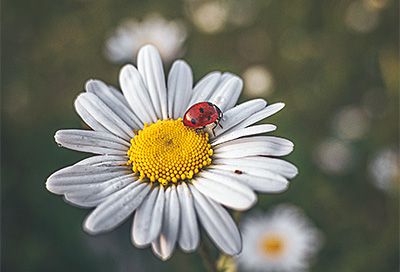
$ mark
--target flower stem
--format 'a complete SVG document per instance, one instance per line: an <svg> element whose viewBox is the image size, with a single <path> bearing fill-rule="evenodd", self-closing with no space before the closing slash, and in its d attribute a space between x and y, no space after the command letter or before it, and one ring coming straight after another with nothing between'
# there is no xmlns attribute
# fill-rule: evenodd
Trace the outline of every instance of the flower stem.
<svg viewBox="0 0 400 272"><path fill-rule="evenodd" d="M217 272L214 262L210 254L209 250L207 246L203 241L200 245L199 250L199 254L201 257L204 265L209 272Z"/></svg>

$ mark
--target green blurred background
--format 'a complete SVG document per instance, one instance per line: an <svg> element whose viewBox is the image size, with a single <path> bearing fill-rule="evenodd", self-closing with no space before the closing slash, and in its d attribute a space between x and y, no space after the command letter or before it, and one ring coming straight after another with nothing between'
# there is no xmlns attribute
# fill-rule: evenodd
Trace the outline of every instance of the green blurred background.
<svg viewBox="0 0 400 272"><path fill-rule="evenodd" d="M256 210L267 210L275 204L290 202L302 208L324 235L324 244L310 271L399 271L398 172L389 178L390 188L382 191L374 185L370 167L375 155L387 148L393 148L398 155L399 61L398 1L384 0L255 0L219 1L226 7L232 7L225 15L225 22L216 33L205 33L194 23L189 5L196 1L138 1L72 0L68 1L38 0L3 0L2 4L1 29L2 66L1 145L2 170L1 175L1 271L189 271L204 271L199 255L176 252L170 261L163 263L153 256L150 249L136 249L130 243L130 221L111 233L92 237L82 232L81 223L89 211L67 205L61 198L45 190L45 179L54 171L79 160L87 155L58 148L53 139L54 132L61 128L80 128L82 124L73 107L73 101L87 79L98 78L116 85L120 66L107 61L103 53L105 40L124 18L141 18L154 11L169 19L180 19L188 27L184 58L192 67L196 81L211 70L231 71L240 75L250 66L259 65L265 67L273 81L262 96L271 102L284 101L287 107L268 121L278 125L277 134L295 141L295 152L286 158L297 165L300 173L293 181L288 191L279 195L260 195ZM255 97L247 88L241 97L241 101ZM358 109L358 116L342 114L348 108ZM355 137L350 133L362 123L363 129ZM398 171L398 158L391 170Z"/></svg>

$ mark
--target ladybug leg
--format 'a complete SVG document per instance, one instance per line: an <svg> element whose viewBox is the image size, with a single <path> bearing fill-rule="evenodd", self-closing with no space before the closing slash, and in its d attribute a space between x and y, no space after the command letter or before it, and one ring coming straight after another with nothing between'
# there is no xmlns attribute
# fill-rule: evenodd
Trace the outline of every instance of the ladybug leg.
<svg viewBox="0 0 400 272"><path fill-rule="evenodd" d="M213 137L217 136L216 135L215 133L215 129L217 126L217 122L213 122L215 123L212 123L204 127L206 130L207 128L207 131L212 133Z"/></svg>
<svg viewBox="0 0 400 272"><path fill-rule="evenodd" d="M214 126L211 130L213 135L214 138L215 136L215 130L214 132L215 128Z"/></svg>
<svg viewBox="0 0 400 272"><path fill-rule="evenodd" d="M214 127L212 128L213 136L215 137L216 136L215 133L215 129L218 125L219 126L222 128L222 127L219 122L219 120L218 120L214 122Z"/></svg>
<svg viewBox="0 0 400 272"><path fill-rule="evenodd" d="M219 110L218 125L219 126L223 129L223 127L220 123L219 121L223 120L222 121L224 120L223 116L223 112Z"/></svg>
<svg viewBox="0 0 400 272"><path fill-rule="evenodd" d="M222 128L223 128L221 124L220 123L221 120L223 120L223 115L222 111L218 108L217 107L218 114L218 118L215 123L215 127L214 128L218 126Z"/></svg>

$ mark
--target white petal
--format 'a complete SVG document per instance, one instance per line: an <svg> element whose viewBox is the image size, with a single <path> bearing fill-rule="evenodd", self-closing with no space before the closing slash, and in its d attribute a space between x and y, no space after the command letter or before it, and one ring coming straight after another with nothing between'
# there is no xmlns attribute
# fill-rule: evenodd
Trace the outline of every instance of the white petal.
<svg viewBox="0 0 400 272"><path fill-rule="evenodd" d="M267 193L277 193L285 191L288 187L289 183L287 179L277 174L267 170L253 167L246 166L230 165L213 165L208 169L215 169L216 172L222 175L231 177L232 178L256 191Z"/></svg>
<svg viewBox="0 0 400 272"><path fill-rule="evenodd" d="M221 77L220 82L220 84L225 82L229 80L234 77L238 77L234 74L229 72L224 72Z"/></svg>
<svg viewBox="0 0 400 272"><path fill-rule="evenodd" d="M108 132L108 131L100 122L95 119L91 112L90 112L80 103L76 101L75 101L74 105L76 111L83 121L91 128L96 131L101 131Z"/></svg>
<svg viewBox="0 0 400 272"><path fill-rule="evenodd" d="M128 64L123 67L120 72L119 78L121 89L132 110L139 118L143 123L147 123L156 122L158 118L153 106L147 89L138 70L132 65Z"/></svg>
<svg viewBox="0 0 400 272"><path fill-rule="evenodd" d="M106 182L102 183L101 190L95 194L89 195L88 199L86 200L93 200L104 199L110 195L120 190L129 184L134 182L138 180L138 176L136 176L132 173L119 177L115 178Z"/></svg>
<svg viewBox="0 0 400 272"><path fill-rule="evenodd" d="M133 129L131 128L120 118L105 104L95 95L92 93L81 93L75 101L75 105L79 105L85 108L92 117L109 131L115 135L127 140L134 137Z"/></svg>
<svg viewBox="0 0 400 272"><path fill-rule="evenodd" d="M121 91L121 90L118 89L112 85L107 85L109 89L113 90L113 93L117 95L115 96L125 105L129 107L130 107L128 102L125 97Z"/></svg>
<svg viewBox="0 0 400 272"><path fill-rule="evenodd" d="M246 127L251 125L268 117L276 113L282 109L285 105L284 103L275 103L267 106L267 107L260 111L252 115L242 122L233 128L234 129L238 129Z"/></svg>
<svg viewBox="0 0 400 272"><path fill-rule="evenodd" d="M84 227L86 231L92 234L95 234L111 230L118 226L121 223L140 205L148 193L151 187L149 184L138 181L130 184L121 190L113 194L106 199L106 201L99 205L86 219L84 223Z"/></svg>
<svg viewBox="0 0 400 272"><path fill-rule="evenodd" d="M267 103L264 99L254 99L245 102L234 107L234 108L230 109L224 113L222 120L220 122L222 128L218 126L215 129L215 134L220 135L227 131L244 120L266 107Z"/></svg>
<svg viewBox="0 0 400 272"><path fill-rule="evenodd" d="M229 255L235 255L240 253L242 246L240 233L235 223L227 211L222 206L200 193L194 186L189 186L194 197L195 206L198 217L204 228L210 237L220 250Z"/></svg>
<svg viewBox="0 0 400 272"><path fill-rule="evenodd" d="M78 190L71 191L65 194L65 200L72 204L77 205L81 207L93 207L97 206L106 200L108 196L122 189L126 186L136 181L139 178L132 173L117 177L107 181L101 183L91 184L88 186L83 186Z"/></svg>
<svg viewBox="0 0 400 272"><path fill-rule="evenodd" d="M227 111L235 105L240 95L243 86L243 82L238 76L234 76L219 85L210 98L209 101L219 107L219 109L223 112Z"/></svg>
<svg viewBox="0 0 400 272"><path fill-rule="evenodd" d="M289 140L277 137L269 136L254 136L233 140L214 147L214 158L239 158L244 157L261 155L268 156L283 156L288 154L292 152L293 148L293 143Z"/></svg>
<svg viewBox="0 0 400 272"><path fill-rule="evenodd" d="M236 130L219 137L214 141L212 143L213 146L236 139L241 137L270 132L276 130L276 126L274 125L269 124L265 124L263 125L257 125L249 127Z"/></svg>
<svg viewBox="0 0 400 272"><path fill-rule="evenodd" d="M118 190L121 189L130 183L135 182L138 178L138 176L132 173L127 172L117 177L94 183L87 184L81 183L87 186L80 186L79 190L75 189L68 190L65 194L73 198L82 200L103 198L107 195L109 195ZM73 185L80 184L78 183Z"/></svg>
<svg viewBox="0 0 400 272"><path fill-rule="evenodd" d="M167 94L166 89L164 72L161 59L159 53L155 47L151 45L146 45L140 49L137 57L138 63L138 69L149 92L151 99L153 105L158 117L164 119L168 119L167 108Z"/></svg>
<svg viewBox="0 0 400 272"><path fill-rule="evenodd" d="M110 166L108 167L115 166L121 166L126 165L126 164L128 160L127 156L104 155L103 155L99 155L95 156L92 156L82 160L76 163L75 165L80 165L101 166Z"/></svg>
<svg viewBox="0 0 400 272"><path fill-rule="evenodd" d="M154 188L136 211L133 223L132 230L132 240L134 244L138 247L142 247L148 245L157 238L161 231L164 205L164 188L159 186Z"/></svg>
<svg viewBox="0 0 400 272"><path fill-rule="evenodd" d="M193 196L190 191L187 185L184 182L177 186L178 197L181 209L180 224L180 233L178 242L183 251L187 252L191 252L195 250L198 246L200 237L199 236L199 231L194 207Z"/></svg>
<svg viewBox="0 0 400 272"><path fill-rule="evenodd" d="M111 88L103 82L99 80L90 80L86 82L85 89L89 92L94 94L98 97L111 109L127 124L128 124L130 128L134 129L138 129L143 127L143 122L140 121L137 116L133 113L124 97L121 92L117 91L115 88Z"/></svg>
<svg viewBox="0 0 400 272"><path fill-rule="evenodd" d="M227 82L233 78L237 78L238 77L234 74L229 72L224 72L221 76L219 81L218 84L218 85L215 91L216 91L226 84Z"/></svg>
<svg viewBox="0 0 400 272"><path fill-rule="evenodd" d="M55 140L60 146L74 150L83 152L87 152L97 154L120 155L125 155L129 149L129 143L122 139L107 132L96 131L86 130L81 130L69 129L67 130L60 130L56 132L55 136Z"/></svg>
<svg viewBox="0 0 400 272"><path fill-rule="evenodd" d="M214 170L208 170L201 172L200 176L193 179L192 184L201 192L212 199L230 208L237 210L246 210L255 204L257 199L255 193L248 187L240 183L235 179L229 176L222 175Z"/></svg>
<svg viewBox="0 0 400 272"><path fill-rule="evenodd" d="M288 146L292 146L293 148L294 144L291 141L284 138L273 136L250 136L252 137L247 137L233 140L233 141L219 145L218 147L222 147L222 146L226 147L235 144L249 143L256 142L266 142L279 145Z"/></svg>
<svg viewBox="0 0 400 272"><path fill-rule="evenodd" d="M215 89L217 87L221 77L221 73L219 72L213 72L208 74L198 81L193 90L193 95L190 100L189 105L190 106L199 102L201 102L208 101Z"/></svg>
<svg viewBox="0 0 400 272"><path fill-rule="evenodd" d="M236 159L237 158L229 159L214 159L212 164L220 165L218 164L227 165L250 166L268 170L275 173L279 174L287 178L291 178L295 177L298 173L297 167L288 162L281 159L265 157L258 156L256 157L248 157Z"/></svg>
<svg viewBox="0 0 400 272"><path fill-rule="evenodd" d="M170 71L168 78L168 116L171 118L176 119L183 116L184 113L188 106L189 100L191 98L192 92L193 78L192 71L189 65L185 61L179 60L174 62Z"/></svg>
<svg viewBox="0 0 400 272"><path fill-rule="evenodd" d="M165 205L163 218L162 229L159 238L152 243L152 248L154 253L163 260L166 260L170 258L174 250L176 241L177 241L179 231L180 215L180 209L178 197L176 190L176 186L171 186L166 189L165 194Z"/></svg>
<svg viewBox="0 0 400 272"><path fill-rule="evenodd" d="M47 180L46 184L46 188L50 191L57 194L61 194L73 192L78 191L86 187L94 187L98 186L98 183L101 183L111 179L129 174L129 168L125 167L98 167L87 165L74 165L62 169L57 171L50 176Z"/></svg>
<svg viewBox="0 0 400 272"><path fill-rule="evenodd" d="M108 105L108 103L113 103L113 101L117 100L119 101L126 106L128 106L128 104L122 93L119 91L114 87L110 85L108 85L104 82L100 80L94 79L90 79L86 81L85 85L85 89L86 91L94 94L100 98L104 103Z"/></svg>

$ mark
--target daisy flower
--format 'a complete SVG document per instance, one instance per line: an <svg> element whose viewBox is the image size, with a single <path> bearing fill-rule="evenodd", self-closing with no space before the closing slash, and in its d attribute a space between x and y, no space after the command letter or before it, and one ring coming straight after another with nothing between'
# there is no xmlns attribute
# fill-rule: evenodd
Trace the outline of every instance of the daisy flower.
<svg viewBox="0 0 400 272"><path fill-rule="evenodd" d="M129 64L122 67L119 78L121 91L98 80L89 80L85 87L86 91L80 94L75 101L75 109L82 119L93 130L71 129L57 131L54 138L60 146L79 151L96 154L73 165L57 171L48 178L46 185L48 190L56 194L64 195L66 201L85 208L95 208L85 220L84 228L90 235L112 230L134 213L132 229L132 242L138 247L152 246L154 253L164 260L170 257L177 243L183 251L190 252L196 249L200 241L199 222L219 249L229 255L239 254L242 246L241 237L235 224L225 207L240 211L250 209L256 202L256 192L277 193L288 189L288 180L297 174L297 167L277 157L289 154L293 149L293 145L289 140L272 136L255 136L277 129L273 124L253 125L279 111L285 104L279 103L268 105L263 99L255 99L235 106L242 89L241 78L229 73L213 72L205 76L192 88L193 78L191 69L186 62L179 60L173 63L166 84L160 55L154 46L148 45L139 50L136 67ZM224 114L220 127L215 128L215 136L183 125L182 117L188 107L200 101L207 101L216 105Z"/></svg>
<svg viewBox="0 0 400 272"><path fill-rule="evenodd" d="M243 250L237 259L239 264L248 271L285 271L290 272L307 270L310 259L319 249L321 244L321 234L312 225L302 212L297 207L285 204L278 206L268 214L255 216L251 217L244 221L241 228L243 236Z"/></svg>
<svg viewBox="0 0 400 272"><path fill-rule="evenodd" d="M183 48L183 44L186 39L187 34L184 26L182 22L175 20L168 21L158 14L151 14L146 17L140 22L134 19L130 19L123 22L108 39L105 46L105 55L111 62L118 63L131 62L138 52L141 47L147 44L151 44L157 47L164 61L169 62L182 54Z"/></svg>

